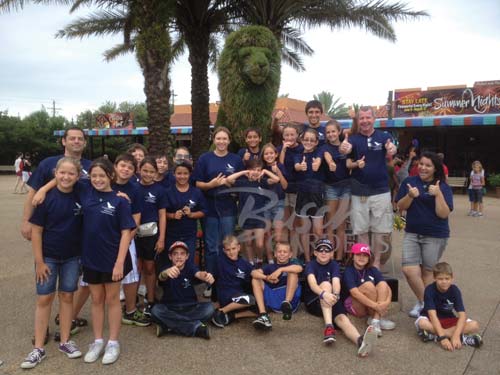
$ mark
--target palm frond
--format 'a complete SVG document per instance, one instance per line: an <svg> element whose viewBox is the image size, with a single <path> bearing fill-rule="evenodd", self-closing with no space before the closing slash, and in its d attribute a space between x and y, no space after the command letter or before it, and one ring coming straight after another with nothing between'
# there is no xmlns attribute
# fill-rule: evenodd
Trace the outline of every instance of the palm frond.
<svg viewBox="0 0 500 375"><path fill-rule="evenodd" d="M282 61L283 62L288 65L295 70L300 71L304 71L305 69L303 62L299 54L283 45L281 49L281 53Z"/></svg>
<svg viewBox="0 0 500 375"><path fill-rule="evenodd" d="M32 1L26 0L0 0L0 13L5 12L17 11L21 10L30 3L42 5L70 5L72 2L72 0L30 0Z"/></svg>
<svg viewBox="0 0 500 375"><path fill-rule="evenodd" d="M295 29L291 27L284 27L281 33L281 43L290 47L294 50L304 55L308 55L309 56L313 54L314 50L302 39L302 35L299 30Z"/></svg>
<svg viewBox="0 0 500 375"><path fill-rule="evenodd" d="M132 39L130 44L126 44L124 43L116 45L113 47L107 50L103 53L105 62L109 62L115 59L119 56L134 52L135 48L135 38L133 41Z"/></svg>
<svg viewBox="0 0 500 375"><path fill-rule="evenodd" d="M88 16L79 18L75 21L67 25L64 29L60 30L56 33L56 38L80 38L94 36L99 36L117 34L123 31L127 20L127 14L120 10L101 10L91 14Z"/></svg>

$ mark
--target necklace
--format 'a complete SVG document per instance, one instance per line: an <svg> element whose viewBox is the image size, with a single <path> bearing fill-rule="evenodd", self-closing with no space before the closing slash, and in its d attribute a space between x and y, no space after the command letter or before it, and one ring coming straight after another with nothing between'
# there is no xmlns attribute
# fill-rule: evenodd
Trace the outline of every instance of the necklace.
<svg viewBox="0 0 500 375"><path fill-rule="evenodd" d="M362 273L360 272L356 269L356 271L360 279L361 283L364 283L365 281L365 280L366 268L365 270L364 268Z"/></svg>

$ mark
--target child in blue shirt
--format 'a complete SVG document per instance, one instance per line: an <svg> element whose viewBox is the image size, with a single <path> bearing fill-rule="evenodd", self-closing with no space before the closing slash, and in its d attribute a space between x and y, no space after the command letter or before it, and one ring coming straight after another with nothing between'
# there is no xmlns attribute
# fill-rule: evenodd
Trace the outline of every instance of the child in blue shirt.
<svg viewBox="0 0 500 375"><path fill-rule="evenodd" d="M192 167L190 162L182 161L175 165L173 172L175 179L175 183L166 191L166 200L167 204L166 208L167 224L168 230L166 236L166 247L169 248L173 242L180 241L185 242L189 249L189 257L188 262L194 262L195 255L198 225L198 220L204 218L207 212L207 205L206 200L201 190L191 185L190 182ZM157 263L161 270L169 263L161 253Z"/></svg>
<svg viewBox="0 0 500 375"><path fill-rule="evenodd" d="M199 270L197 266L192 262L188 262L189 254L189 248L184 242L176 241L171 246L168 251L170 260L172 265L162 270L159 274L159 279L162 283L163 289L163 296L161 302L154 305L151 312L152 318L157 324L157 336L159 337L167 332L172 331L181 335L192 337L194 336L209 339L210 338L209 329L207 323L213 315L214 311L213 305L209 302L198 302L196 294L193 285L194 280L198 279L209 284L213 284L214 280L213 276L209 273Z"/></svg>
<svg viewBox="0 0 500 375"><path fill-rule="evenodd" d="M425 288L424 297L424 307L415 323L418 333L424 342L431 341L435 341L439 343L443 349L450 351L461 348L464 345L476 347L481 346L483 342L482 338L478 333L480 329L478 322L467 318L460 290L453 282L453 272L451 266L445 262L439 262L433 268L434 282Z"/></svg>
<svg viewBox="0 0 500 375"><path fill-rule="evenodd" d="M301 288L298 281L299 275L302 271L302 267L296 260L292 260L292 252L289 243L277 243L275 252L276 258L276 263L266 265L261 269L256 269L252 271L252 288L259 311L259 317L253 322L253 326L258 329L271 329L272 325L271 320L266 311L266 307L276 312L281 312L284 320L290 320L293 312L298 309L300 302Z"/></svg>
<svg viewBox="0 0 500 375"><path fill-rule="evenodd" d="M369 314L368 324L373 326L375 331L380 338L382 335L382 330L391 330L395 328L395 323L387 319L382 318L387 314L391 301L392 293L390 287L385 281L380 271L375 267L373 267L373 258L368 244L356 243L351 247L351 256L348 261L348 265L343 274L344 306L349 313L358 317L363 317Z"/></svg>
<svg viewBox="0 0 500 375"><path fill-rule="evenodd" d="M333 247L331 243L328 239L320 239L315 243L314 252L315 259L310 262L306 267L305 273L307 282L304 294L304 300L307 311L316 316L323 317L325 324L323 343L330 344L336 341L336 333L333 323L342 330L348 339L358 346L358 356L365 357L370 353L377 338L374 328L370 325L366 330L364 336L361 336L355 327L348 318L347 313L340 299L341 286L340 281L340 270L338 265L333 259Z"/></svg>
<svg viewBox="0 0 500 375"><path fill-rule="evenodd" d="M237 172L227 177L227 181L235 187L239 193L239 207L240 211L238 221L239 226L243 229L243 234L246 253L248 261L253 265L262 265L263 261L264 243L264 239L266 228L268 222L265 217L265 212L270 209L272 193L269 191L269 187L280 182L279 177L267 169L263 169L261 159L251 159L246 163L247 169L243 171ZM268 261L272 261L272 254L268 254Z"/></svg>
<svg viewBox="0 0 500 375"><path fill-rule="evenodd" d="M246 317L254 317L257 315L251 310L255 305L255 299L253 295L249 293L252 268L251 264L239 256L240 250L240 244L237 238L233 234L225 237L223 241L224 251L218 256L218 273L216 277L216 283L218 299L220 308L214 312L212 319L212 323L219 328L223 328L236 319Z"/></svg>
<svg viewBox="0 0 500 375"><path fill-rule="evenodd" d="M155 300L154 295L156 283L155 261L157 257L165 248L166 222L166 191L163 186L154 181L158 171L155 159L147 157L140 162L140 174L141 178L139 187L142 198L141 224L138 228L135 240L138 258L138 267L142 272L147 290L147 297L148 303L144 311L144 315L150 315L150 310Z"/></svg>
<svg viewBox="0 0 500 375"><path fill-rule="evenodd" d="M325 212L324 203L324 174L321 168L322 157L317 148L318 144L318 135L315 129L307 129L302 136L302 142L304 146L304 152L301 154L296 154L294 158L294 168L295 180L297 184L297 195L295 209L295 213L300 220L300 238L306 264L310 260L310 239L312 233L318 238L323 237L323 221Z"/></svg>
<svg viewBox="0 0 500 375"><path fill-rule="evenodd" d="M254 159L260 159L260 144L262 141L262 136L260 130L256 128L249 128L245 130L244 135L245 139L246 147L239 150L237 154L242 160L246 167L247 162Z"/></svg>
<svg viewBox="0 0 500 375"><path fill-rule="evenodd" d="M78 180L81 170L79 162L73 158L63 157L57 162L55 170L56 188L49 191L43 203L36 207L30 220L32 227L32 244L35 261L37 299L35 314L35 331L34 348L20 366L26 369L34 367L47 356L43 347L57 284L58 286L60 326L61 326L61 342L58 349L70 358L79 358L82 354L74 342L69 340L72 321L72 310L73 292L77 290L79 274L81 249L81 205L77 193L72 189Z"/></svg>

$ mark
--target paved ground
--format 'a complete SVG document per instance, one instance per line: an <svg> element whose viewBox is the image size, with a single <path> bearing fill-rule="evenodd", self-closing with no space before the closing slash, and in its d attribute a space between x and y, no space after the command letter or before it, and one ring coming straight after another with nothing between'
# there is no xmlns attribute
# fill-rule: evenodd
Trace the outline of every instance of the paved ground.
<svg viewBox="0 0 500 375"><path fill-rule="evenodd" d="M451 217L452 236L443 258L454 266L457 283L462 290L468 315L481 323L485 345L480 349L466 348L451 353L441 350L437 345L421 343L416 335L412 320L406 314L414 302L406 283L400 280L400 303L392 306L391 318L399 324L395 331L386 333L378 342L373 355L365 359L357 359L353 345L341 335L332 347L322 346L322 320L308 315L301 309L290 322L283 322L279 316L273 316L273 330L268 333L255 332L249 321L241 321L223 329L212 328L212 339L208 341L195 338L171 337L157 339L152 328L123 327L121 336L122 354L118 362L108 368L99 363L85 364L82 359L70 360L57 351L56 344L52 341L47 345L48 358L32 371L41 374L68 373L91 374L100 373L157 374L163 373L193 374L197 373L240 374L300 374L332 372L346 374L500 374L500 290L497 277L500 271L500 199L487 197L485 202L486 212L484 218L470 218L465 215L468 203L464 195L456 195L456 210ZM32 255L29 243L22 240L18 230L24 196L10 193L15 181L12 176L0 176L0 294L2 298L0 332L0 359L5 362L0 368L0 374L21 374L20 362L31 349L31 340L35 299ZM400 262L402 235L397 232L393 238L395 275L401 279ZM87 329L76 336L75 340L84 351L91 340L91 330ZM356 319L355 324L362 330L364 322ZM90 320L88 306L82 314ZM51 319L51 331L55 327Z"/></svg>

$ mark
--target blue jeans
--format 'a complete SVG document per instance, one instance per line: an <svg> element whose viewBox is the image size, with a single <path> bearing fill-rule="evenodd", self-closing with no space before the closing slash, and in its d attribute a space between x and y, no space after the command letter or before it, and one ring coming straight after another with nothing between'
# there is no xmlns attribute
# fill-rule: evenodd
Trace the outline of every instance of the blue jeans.
<svg viewBox="0 0 500 375"><path fill-rule="evenodd" d="M50 270L50 275L48 276L48 280L42 283L36 283L36 287L37 295L48 295L55 292L57 287L58 291L72 293L78 289L78 282L80 271L80 257L75 257L63 260L53 259L55 258L44 257L44 261Z"/></svg>
<svg viewBox="0 0 500 375"><path fill-rule="evenodd" d="M204 226L203 230L205 239L205 265L206 271L216 276L217 266L217 259L219 252L222 248L222 242L225 236L235 233L234 230L236 221L236 217L232 216L228 216L224 217L206 217L204 221Z"/></svg>
<svg viewBox="0 0 500 375"><path fill-rule="evenodd" d="M191 303L168 304L168 305L159 303L154 305L151 311L152 318L155 323L168 327L177 333L186 336L194 336L198 327L200 326L202 322L208 322L214 313L214 308L211 302L206 302L202 303L196 302L189 302Z"/></svg>

